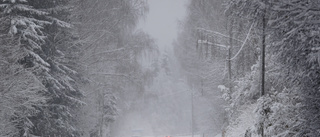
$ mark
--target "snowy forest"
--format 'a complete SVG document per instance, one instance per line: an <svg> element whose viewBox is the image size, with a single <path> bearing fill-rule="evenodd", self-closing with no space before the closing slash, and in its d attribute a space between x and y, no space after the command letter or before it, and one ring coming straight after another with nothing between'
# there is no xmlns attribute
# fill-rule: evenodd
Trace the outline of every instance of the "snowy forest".
<svg viewBox="0 0 320 137"><path fill-rule="evenodd" d="M177 137L320 137L320 0L174 0L178 1L187 1L185 8L185 17L176 21L178 31L175 39L164 48L157 39L141 28L141 23L148 18L151 0L0 0L0 137L161 137L166 136ZM164 12L166 7L160 7Z"/></svg>

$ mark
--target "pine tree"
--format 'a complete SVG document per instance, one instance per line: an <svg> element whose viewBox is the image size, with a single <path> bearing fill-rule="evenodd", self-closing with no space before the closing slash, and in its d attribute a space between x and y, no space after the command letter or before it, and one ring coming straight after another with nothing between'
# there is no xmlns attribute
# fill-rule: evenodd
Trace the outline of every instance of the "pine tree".
<svg viewBox="0 0 320 137"><path fill-rule="evenodd" d="M320 80L319 73L320 68L319 65L319 46L320 41L319 34L319 22L318 24L320 10L319 1L315 0L298 1L294 0L286 0L284 1L273 1L272 12L270 25L274 32L271 37L274 42L272 46L272 51L274 51L277 56L277 60L284 65L283 73L287 75L286 83L296 91L302 97L303 103L299 115L303 117L304 122L298 126L302 129L298 134L300 136L319 136L320 134L318 130L320 126L319 109L320 103L319 84Z"/></svg>
<svg viewBox="0 0 320 137"><path fill-rule="evenodd" d="M84 46L82 50L83 55L81 58L83 64L86 68L83 72L88 78L88 82L84 89L87 95L85 99L88 105L83 108L81 119L87 122L81 122L84 130L84 136L100 137L105 136L110 133L110 126L117 116L118 107L115 103L120 101L115 99L129 92L143 92L143 73L141 70L141 66L138 61L144 50L148 49L148 46L154 46L150 38L144 33L135 33L134 30L139 18L144 14L145 1L141 0L130 1L124 0L98 0L94 2L82 0L76 1L77 5L77 10L73 12L76 21L78 21L77 27L79 28L80 40Z"/></svg>
<svg viewBox="0 0 320 137"><path fill-rule="evenodd" d="M4 31L6 36L11 37L15 43L14 48L16 48L13 62L21 66L41 84L41 87L46 87L43 89L38 91L37 95L45 96L46 100L46 103L38 107L35 104L36 112L32 115L26 115L29 119L28 132L21 130L25 127L17 126L21 128L20 135L29 136L31 133L39 136L50 135L54 135L77 136L79 133L74 119L77 107L83 104L79 99L83 94L76 88L77 80L74 80L80 78L78 73L72 67L76 67L74 61L75 61L72 50L70 47L76 47L73 42L74 38L71 29L70 30L71 25L57 18L67 19L68 9L60 4L67 4L67 1L59 1L23 0L1 0L1 18L0 22L6 26Z"/></svg>
<svg viewBox="0 0 320 137"><path fill-rule="evenodd" d="M277 1L277 0L254 1L242 0L231 0L228 8L235 15L243 17L256 22L260 22L259 16L263 14L263 9L267 9L267 18L266 31L267 33L266 42L270 43L268 47L267 58L268 56L266 72L266 89L270 95L258 101L259 107L263 106L265 110L261 109L257 114L264 111L268 111L268 114L264 114L266 122L265 127L267 136L320 136L317 130L319 126L318 112L319 102L318 96L319 86L319 80L318 73L319 67L318 50L319 36L318 38L319 26L316 20L319 20L319 2L315 0L300 1L294 0ZM277 109L286 107L292 108L279 111ZM275 119L285 119L274 124ZM283 113L289 113L284 116Z"/></svg>
<svg viewBox="0 0 320 137"><path fill-rule="evenodd" d="M39 112L39 108L46 104L46 99L43 94L46 89L39 79L30 71L30 69L25 68L19 63L17 61L16 55L20 49L20 48L15 40L12 40L11 36L6 38L2 36L0 42L2 46L0 48L1 53L0 58L1 62L0 65L0 95L0 109L0 136L26 136L31 133L35 123L32 121L32 117L36 116Z"/></svg>

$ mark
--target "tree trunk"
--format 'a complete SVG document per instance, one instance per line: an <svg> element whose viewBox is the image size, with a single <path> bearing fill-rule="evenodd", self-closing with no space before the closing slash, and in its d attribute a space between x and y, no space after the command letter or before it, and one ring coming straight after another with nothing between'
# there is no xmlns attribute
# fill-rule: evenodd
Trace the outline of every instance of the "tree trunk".
<svg viewBox="0 0 320 137"><path fill-rule="evenodd" d="M228 75L229 89L231 94L232 92L232 76L231 72L232 74L231 70L232 72L231 62L232 50L233 42L232 38L233 40L232 36L233 38L233 31L232 33L233 29L233 22L231 19L230 23L229 36L230 37L229 40L228 56Z"/></svg>

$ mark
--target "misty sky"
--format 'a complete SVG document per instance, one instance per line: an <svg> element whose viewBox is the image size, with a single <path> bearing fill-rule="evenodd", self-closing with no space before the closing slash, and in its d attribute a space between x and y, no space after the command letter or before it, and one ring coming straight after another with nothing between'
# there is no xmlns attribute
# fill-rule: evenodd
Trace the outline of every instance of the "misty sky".
<svg viewBox="0 0 320 137"><path fill-rule="evenodd" d="M149 13L146 18L145 22L142 21L140 24L140 27L152 36L156 41L161 51L168 48L168 46L171 46L173 39L175 39L177 35L177 21L183 19L185 15L186 7L188 0L147 0L149 4L149 9L150 9Z"/></svg>

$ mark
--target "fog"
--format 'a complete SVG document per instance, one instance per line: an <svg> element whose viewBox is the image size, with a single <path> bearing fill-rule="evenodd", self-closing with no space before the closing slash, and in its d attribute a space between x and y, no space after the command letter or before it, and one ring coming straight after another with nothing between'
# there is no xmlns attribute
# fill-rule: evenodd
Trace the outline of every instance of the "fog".
<svg viewBox="0 0 320 137"><path fill-rule="evenodd" d="M195 137L199 135L209 137L220 133L224 117L223 118L222 99L218 97L221 96L221 92L217 89L216 89L218 93L203 93L198 89L189 85L185 76L181 75L181 70L178 62L172 51L166 51L160 54L162 61L166 61L169 63L161 67L159 72L152 82L152 84L146 87L146 91L139 95L133 95L129 93L126 98L131 98L121 103L120 113L112 129L112 136L119 137L130 137L136 134L145 137L179 136L184 137L188 137L192 135L192 128Z"/></svg>
<svg viewBox="0 0 320 137"><path fill-rule="evenodd" d="M320 4L318 0L196 0L28 0L0 0L0 137L7 137L261 137L270 136L299 137L320 136L320 75L320 36Z"/></svg>

